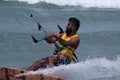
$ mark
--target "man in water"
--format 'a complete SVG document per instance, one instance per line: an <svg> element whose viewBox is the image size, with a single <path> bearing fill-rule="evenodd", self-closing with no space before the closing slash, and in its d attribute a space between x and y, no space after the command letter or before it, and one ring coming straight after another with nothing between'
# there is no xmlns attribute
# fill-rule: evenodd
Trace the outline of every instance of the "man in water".
<svg viewBox="0 0 120 80"><path fill-rule="evenodd" d="M58 33L60 32L50 34L47 36L45 36L45 41L50 44L52 43L56 44L56 42L60 44L57 44L57 47L55 51L53 56L46 57L41 59L37 61L26 70L30 71L34 71L38 69L39 68L43 68L57 66L64 64L69 64L73 59L73 54L78 47L80 40L79 35L78 37L77 32L78 30L80 25L80 21L76 18L74 17L70 17L72 18L69 18L66 28L66 31L62 33Z"/></svg>

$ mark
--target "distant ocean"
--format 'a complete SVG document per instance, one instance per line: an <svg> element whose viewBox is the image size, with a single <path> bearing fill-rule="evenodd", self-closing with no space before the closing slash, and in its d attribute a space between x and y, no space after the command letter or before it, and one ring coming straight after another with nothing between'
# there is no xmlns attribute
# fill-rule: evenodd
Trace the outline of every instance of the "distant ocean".
<svg viewBox="0 0 120 80"><path fill-rule="evenodd" d="M55 47L51 44L47 44L44 40L36 44L32 41L31 36L32 34L35 38L39 39L45 36L44 32L38 30L36 22L30 17L31 13L36 18L48 33L57 32L60 30L56 27L58 23L65 31L66 24L69 17L76 17L81 20L81 25L79 30L78 33L80 37L81 41L79 46L76 52L76 54L78 57L80 62L75 64L75 63L65 66L53 67L55 68L49 69L39 70L32 73L36 73L53 74L59 76L63 76L67 77L71 80L120 80L120 1L118 0L0 0L0 66L19 68L25 69L30 66L34 62L40 59L40 58L52 55L54 48Z"/></svg>

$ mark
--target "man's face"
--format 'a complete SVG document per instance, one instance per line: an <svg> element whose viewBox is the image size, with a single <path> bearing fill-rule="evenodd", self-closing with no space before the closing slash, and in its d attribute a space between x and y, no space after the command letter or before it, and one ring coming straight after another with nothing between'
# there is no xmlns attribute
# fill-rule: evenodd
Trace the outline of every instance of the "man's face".
<svg viewBox="0 0 120 80"><path fill-rule="evenodd" d="M73 24L70 22L69 21L66 27L66 31L65 31L69 37L70 33L71 34L73 28Z"/></svg>

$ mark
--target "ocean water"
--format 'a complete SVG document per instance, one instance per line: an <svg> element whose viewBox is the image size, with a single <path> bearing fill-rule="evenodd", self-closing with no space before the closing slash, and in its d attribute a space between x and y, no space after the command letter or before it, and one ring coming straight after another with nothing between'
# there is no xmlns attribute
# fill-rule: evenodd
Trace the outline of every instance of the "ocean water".
<svg viewBox="0 0 120 80"><path fill-rule="evenodd" d="M0 66L2 66L18 68L26 69L28 67L34 62L40 59L40 58L52 55L54 48L55 47L51 44L47 44L44 40L36 44L32 41L31 36L32 34L35 38L39 39L45 36L44 32L38 30L36 22L30 17L31 13L48 33L56 32L60 30L56 27L58 23L65 31L66 24L69 17L76 17L81 20L81 25L79 30L78 33L80 37L81 41L76 53L79 59L79 63L73 63L69 65L64 65L50 69L39 70L34 72L29 73L29 74L33 74L40 73L56 75L62 77L66 77L70 79L71 80L120 80L120 25L120 1L118 0L73 0L75 1L69 0L0 0Z"/></svg>

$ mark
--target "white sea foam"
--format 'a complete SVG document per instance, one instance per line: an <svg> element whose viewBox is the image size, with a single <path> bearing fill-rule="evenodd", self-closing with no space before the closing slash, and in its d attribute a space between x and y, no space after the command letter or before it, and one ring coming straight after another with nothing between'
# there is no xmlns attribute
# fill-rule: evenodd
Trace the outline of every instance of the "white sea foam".
<svg viewBox="0 0 120 80"><path fill-rule="evenodd" d="M112 60L112 61L105 58L95 58L97 59L92 59L80 62L75 64L71 64L66 66L67 65L64 65L57 67L47 69L35 71L36 72L31 72L24 75L34 74L38 74L42 73L44 74L55 75L61 77L67 77L71 80L84 80L104 78L109 78L113 77L120 76L120 58L116 59L117 60Z"/></svg>
<svg viewBox="0 0 120 80"><path fill-rule="evenodd" d="M44 2L49 3L61 6L69 5L70 6L80 6L88 8L91 7L105 8L120 8L120 0L5 0L8 1L14 1L27 2L29 4L33 4L43 1L41 2L46 1Z"/></svg>

